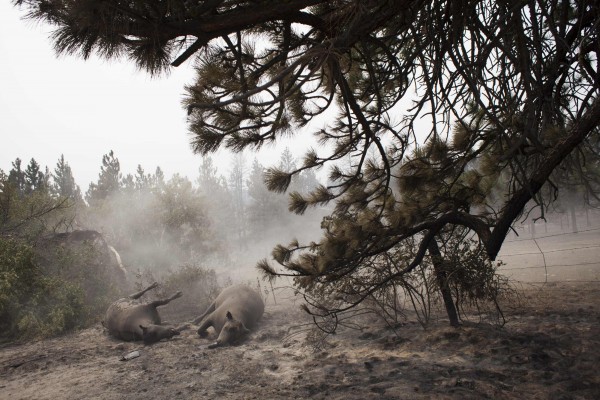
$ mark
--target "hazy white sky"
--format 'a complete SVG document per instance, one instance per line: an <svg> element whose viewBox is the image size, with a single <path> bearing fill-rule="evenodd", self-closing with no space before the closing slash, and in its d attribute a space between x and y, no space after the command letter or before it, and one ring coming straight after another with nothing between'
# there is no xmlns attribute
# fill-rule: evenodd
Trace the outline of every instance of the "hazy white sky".
<svg viewBox="0 0 600 400"><path fill-rule="evenodd" d="M177 172L192 179L196 177L201 158L191 152L185 112L181 105L185 85L193 82L194 75L190 63L173 69L170 75L152 79L146 72L137 71L131 63L113 61L109 62L93 57L86 61L69 55L57 58L48 37L52 27L21 19L26 12L12 6L9 1L1 1L0 9L0 168L7 172L15 158L20 157L26 165L32 157L42 165L53 170L62 153L71 166L77 182L85 193L90 182L97 180L103 154L113 150L120 161L123 174L134 173L138 163L149 173L159 165L168 177ZM280 157L277 150L267 149L259 154L262 165L274 164ZM228 155L223 152L213 156L223 175L229 174ZM296 157L301 156L300 148L291 148ZM249 165L256 155L250 153L246 158Z"/></svg>

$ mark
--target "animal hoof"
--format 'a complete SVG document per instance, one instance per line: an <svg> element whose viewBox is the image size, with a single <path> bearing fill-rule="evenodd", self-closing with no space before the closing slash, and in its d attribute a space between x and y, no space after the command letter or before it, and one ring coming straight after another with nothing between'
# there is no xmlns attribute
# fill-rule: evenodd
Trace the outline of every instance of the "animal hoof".
<svg viewBox="0 0 600 400"><path fill-rule="evenodd" d="M198 330L198 332L197 332L200 337L204 338L208 336L208 333L205 331Z"/></svg>

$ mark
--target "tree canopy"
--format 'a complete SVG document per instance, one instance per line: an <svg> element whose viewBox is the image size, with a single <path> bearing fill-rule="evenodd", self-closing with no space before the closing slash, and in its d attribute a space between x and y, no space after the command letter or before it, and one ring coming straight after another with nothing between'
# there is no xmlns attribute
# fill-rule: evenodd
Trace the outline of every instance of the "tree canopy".
<svg viewBox="0 0 600 400"><path fill-rule="evenodd" d="M204 155L223 147L236 151L260 146L296 132L315 135L324 147L310 151L292 172L271 167L265 174L271 190L286 191L293 177L305 170L330 166L329 182L308 194L292 193L290 209L301 214L308 206L336 203L322 240L308 245L278 246L273 256L289 274L301 278L299 282L324 283L359 273L364 262L414 240L414 255L389 276L373 280L365 290L352 293L361 299L420 264L434 238L459 227L475 233L491 260L496 257L512 224L533 206L542 218L549 203L556 197L556 173L583 179L590 194L598 188L590 174L598 169L600 106L599 35L600 9L596 1L436 0L349 0L227 1L15 0L15 4L27 6L30 17L56 25L53 40L57 52L88 56L94 52L108 58L126 57L154 75L195 56L197 79L186 88L192 149ZM260 264L268 274L283 273L267 262ZM308 124L322 115L328 118L322 127Z"/></svg>

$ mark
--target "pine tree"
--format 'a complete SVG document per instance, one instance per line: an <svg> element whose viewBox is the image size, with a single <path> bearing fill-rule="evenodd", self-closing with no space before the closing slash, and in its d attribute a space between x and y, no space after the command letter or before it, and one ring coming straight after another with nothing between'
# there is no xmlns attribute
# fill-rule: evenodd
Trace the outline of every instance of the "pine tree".
<svg viewBox="0 0 600 400"><path fill-rule="evenodd" d="M26 192L26 186L27 188L25 173L21 168L21 162L22 162L20 158L16 158L14 162L12 162L12 168L9 172L8 177L8 181L18 193L23 194Z"/></svg>
<svg viewBox="0 0 600 400"><path fill-rule="evenodd" d="M44 176L40 169L40 165L32 158L26 168L25 173L25 183L26 187L25 192L29 194L37 190L43 190Z"/></svg>
<svg viewBox="0 0 600 400"><path fill-rule="evenodd" d="M286 173L290 173L296 169L296 164L293 156L289 148L290 147L285 147L285 148L280 157L280 159L278 169Z"/></svg>
<svg viewBox="0 0 600 400"><path fill-rule="evenodd" d="M232 203L233 217L235 221L236 235L241 246L246 246L247 232L247 224L246 205L244 193L245 193L245 176L246 172L244 155L240 153L234 156L233 160L233 164L230 171L229 182L230 195L232 196Z"/></svg>
<svg viewBox="0 0 600 400"><path fill-rule="evenodd" d="M251 237L257 240L265 236L268 236L270 228L276 225L280 226L286 224L286 220L289 220L285 199L282 195L274 193L268 190L264 182L265 176L265 171L263 166L255 159L252 166L246 185L248 189L249 202L247 209L248 223Z"/></svg>
<svg viewBox="0 0 600 400"><path fill-rule="evenodd" d="M0 234L9 234L34 240L50 231L61 230L73 220L70 208L72 204L61 199L52 197L50 189L50 178L51 174L47 166L44 173L40 170L40 166L33 157L24 172L21 168L21 161L18 157L13 163L8 175L0 170Z"/></svg>
<svg viewBox="0 0 600 400"><path fill-rule="evenodd" d="M141 191L149 189L151 182L152 178L150 174L147 175L141 165L138 164L136 171L135 178L134 176L135 181L134 185L137 190Z"/></svg>
<svg viewBox="0 0 600 400"><path fill-rule="evenodd" d="M90 203L104 200L113 194L118 193L121 187L121 177L119 160L115 157L112 150L103 156L101 169L97 183L91 183L86 194L86 200Z"/></svg>
<svg viewBox="0 0 600 400"><path fill-rule="evenodd" d="M51 191L54 196L64 198L72 198L76 203L80 203L82 199L81 191L79 187L76 183L70 165L65 160L64 155L61 154L60 160L59 159L52 175L53 182L51 186Z"/></svg>
<svg viewBox="0 0 600 400"><path fill-rule="evenodd" d="M14 186L9 179L9 176L0 168L0 227L4 227L9 223L11 215L10 213L13 200L12 192L16 191L15 190Z"/></svg>
<svg viewBox="0 0 600 400"><path fill-rule="evenodd" d="M210 195L215 193L215 191L219 191L226 190L226 182L222 176L218 176L218 172L213 162L212 157L208 156L207 157L203 157L202 162L199 168L199 175L196 182L197 182L200 191L206 195Z"/></svg>
<svg viewBox="0 0 600 400"><path fill-rule="evenodd" d="M30 16L55 25L54 44L59 53L78 53L87 59L93 51L109 58L124 56L152 74L161 73L197 55L196 80L185 89L193 151L205 156L224 147L237 152L261 147L292 135L313 134L323 147L308 151L293 170L273 168L266 171L268 187L283 193L304 170L329 166L329 182L306 194L291 192L291 209L302 215L308 207L335 204L322 239L308 246L278 246L276 260L303 288L318 287L333 291L350 287L349 292L331 296L347 301L337 311L355 306L381 289L395 284L426 263L433 242L465 229L477 237L491 261L496 258L513 223L534 207L542 216L555 197L552 174L565 167L589 182L584 166L599 159L597 150L586 160L577 156L586 147L596 146L600 135L600 65L597 61L600 36L600 14L596 1L515 2L511 0L456 2L437 0L427 2L374 0L369 2L320 0L158 2L146 0L119 3L119 7L109 7L105 1L17 0L28 7ZM395 274L375 274L369 269L391 254L397 255ZM260 265L267 274L278 275L266 262ZM590 197L596 185L584 186ZM452 255L439 245L444 259ZM362 278L357 285L351 278Z"/></svg>
<svg viewBox="0 0 600 400"><path fill-rule="evenodd" d="M164 174L162 170L158 165L155 171L155 172L151 177L151 186L156 189L159 189L163 187L165 183Z"/></svg>
<svg viewBox="0 0 600 400"><path fill-rule="evenodd" d="M307 194L313 191L320 183L318 179L314 170L310 169L301 172L298 176L297 183L291 188L302 194Z"/></svg>
<svg viewBox="0 0 600 400"><path fill-rule="evenodd" d="M121 185L120 185L124 193L128 195L130 195L134 193L136 189L136 182L133 175L131 174L127 174L121 181Z"/></svg>
<svg viewBox="0 0 600 400"><path fill-rule="evenodd" d="M194 190L191 181L175 173L171 179L167 181L158 197L159 207L157 208L160 220L166 233L179 249L186 252L188 260L194 251L202 253L209 253L212 231L210 227L210 220L206 214L205 202L199 194Z"/></svg>
<svg viewBox="0 0 600 400"><path fill-rule="evenodd" d="M219 175L211 157L207 156L202 158L202 162L199 168L199 175L196 181L198 187L197 192L204 198L207 209L207 215L209 215L211 220L216 222L213 226L213 233L217 241L227 241L239 234L237 215L234 211L234 206L233 197L226 179L221 175Z"/></svg>

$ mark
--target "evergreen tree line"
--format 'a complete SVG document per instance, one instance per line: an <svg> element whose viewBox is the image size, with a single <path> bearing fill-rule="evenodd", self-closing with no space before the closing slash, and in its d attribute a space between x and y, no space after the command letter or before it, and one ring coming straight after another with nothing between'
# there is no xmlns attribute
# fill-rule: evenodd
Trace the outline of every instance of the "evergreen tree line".
<svg viewBox="0 0 600 400"><path fill-rule="evenodd" d="M134 174L124 174L114 151L103 155L98 179L90 184L85 194L77 184L71 167L62 154L52 172L48 167L43 168L33 157L25 168L21 159L17 157L8 173L0 170L0 233L32 240L42 235L85 229L97 230L119 251L126 265L134 270L166 268L200 258L226 263L224 256L253 246L282 229L289 231L291 222L301 220L288 212L287 196L271 192L264 186L265 168L255 159L250 166L241 154L234 157L228 176L220 175L210 157L204 158L194 181L177 173L167 180L160 166L152 173L147 173L140 164ZM312 170L293 179L290 190L306 193L319 183ZM295 160L287 147L281 156L279 167L290 171L296 168Z"/></svg>

